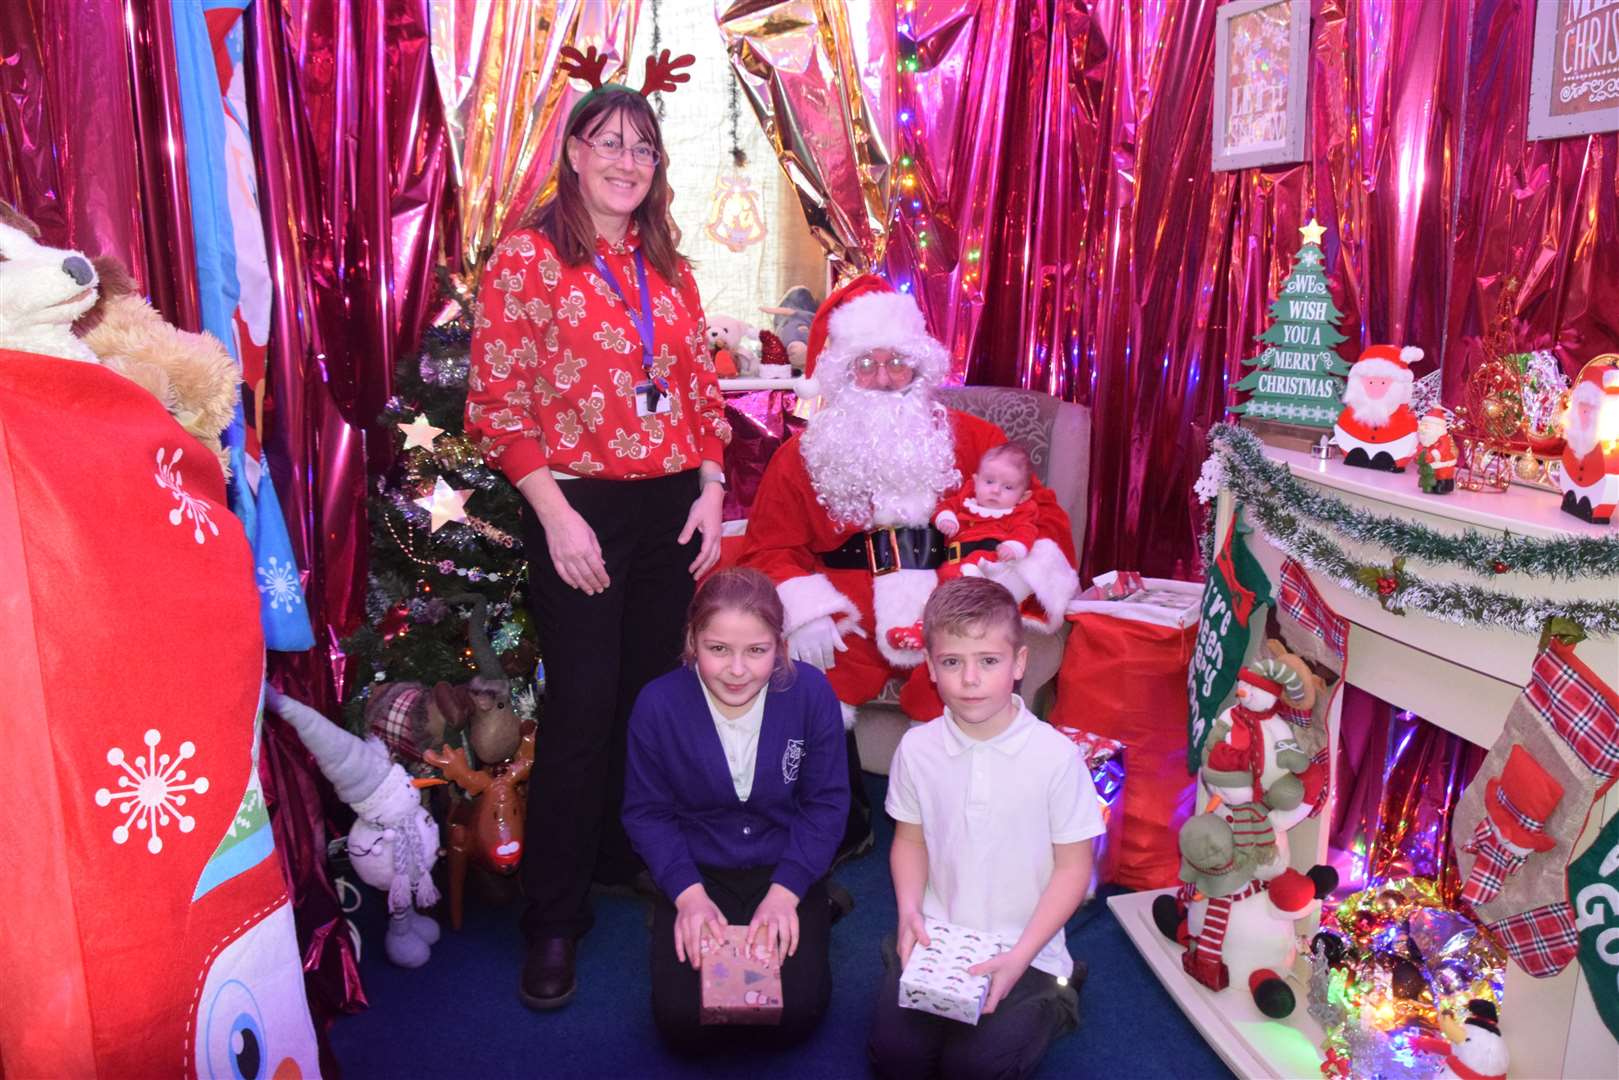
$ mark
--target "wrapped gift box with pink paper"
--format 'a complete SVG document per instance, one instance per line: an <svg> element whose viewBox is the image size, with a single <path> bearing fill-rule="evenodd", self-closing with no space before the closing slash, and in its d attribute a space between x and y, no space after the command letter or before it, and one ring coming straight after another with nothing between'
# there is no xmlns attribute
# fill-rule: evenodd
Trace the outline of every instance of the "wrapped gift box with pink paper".
<svg viewBox="0 0 1619 1080"><path fill-rule="evenodd" d="M780 1023L783 997L780 962L773 957L761 934L750 950L747 944L748 927L744 926L727 926L723 940L716 942L705 933L702 941L701 990L701 1023L705 1025L772 1025Z"/></svg>

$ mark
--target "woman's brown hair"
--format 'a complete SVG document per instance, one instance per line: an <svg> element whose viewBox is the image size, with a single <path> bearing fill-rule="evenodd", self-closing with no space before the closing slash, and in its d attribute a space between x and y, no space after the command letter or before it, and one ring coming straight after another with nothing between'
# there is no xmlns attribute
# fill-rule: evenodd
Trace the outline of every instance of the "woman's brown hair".
<svg viewBox="0 0 1619 1080"><path fill-rule="evenodd" d="M684 661L694 665L696 658L696 639L716 614L725 611L736 611L754 616L768 629L776 643L775 672L771 681L774 688L783 690L791 681L794 673L785 638L785 611L776 589L768 577L756 570L744 568L730 568L713 572L698 588L688 608Z"/></svg>
<svg viewBox="0 0 1619 1080"><path fill-rule="evenodd" d="M676 285L685 259L677 250L669 209L673 194L667 181L667 159L660 126L650 103L639 92L621 90L598 93L572 116L564 132L563 150L558 161L554 196L539 207L528 224L542 231L552 242L566 265L578 266L590 261L596 252L596 229L581 195L579 175L570 162L567 151L568 139L594 136L616 116L623 116L628 127L655 149L659 157L648 192L632 216L646 258L666 282Z"/></svg>

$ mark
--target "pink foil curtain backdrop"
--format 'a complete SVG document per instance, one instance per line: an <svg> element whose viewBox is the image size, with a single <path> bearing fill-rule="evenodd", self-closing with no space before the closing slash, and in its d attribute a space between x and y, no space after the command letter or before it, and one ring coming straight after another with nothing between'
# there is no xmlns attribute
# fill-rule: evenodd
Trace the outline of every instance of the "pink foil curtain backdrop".
<svg viewBox="0 0 1619 1080"><path fill-rule="evenodd" d="M1524 140L1534 9L1532 0L1313 0L1309 160L1215 175L1209 168L1216 0L899 0L891 55L868 54L871 70L897 71L893 157L914 159L914 185L892 185L885 238L839 237L883 254L888 276L912 289L974 383L1029 386L1093 407L1091 509L1083 570L1122 568L1181 578L1199 576L1191 486L1203 456L1202 431L1225 418L1238 361L1250 354L1299 242L1298 228L1313 215L1328 228L1325 251L1351 360L1366 343L1417 344L1428 353L1422 371L1444 363L1447 399L1456 401L1507 277L1522 279L1516 311L1521 348L1556 347L1567 369L1619 344L1619 192L1614 134L1531 144ZM777 122L812 41L836 41L835 28L810 0L740 0L721 13L735 25L749 17L738 67L775 92ZM819 129L858 132L861 119L836 97L805 93L799 110L822 109ZM806 159L825 172L839 150L806 139L782 164L804 192Z"/></svg>
<svg viewBox="0 0 1619 1080"><path fill-rule="evenodd" d="M48 243L121 259L166 318L191 331L200 326L170 0L11 0L0 5L0 196L38 224Z"/></svg>

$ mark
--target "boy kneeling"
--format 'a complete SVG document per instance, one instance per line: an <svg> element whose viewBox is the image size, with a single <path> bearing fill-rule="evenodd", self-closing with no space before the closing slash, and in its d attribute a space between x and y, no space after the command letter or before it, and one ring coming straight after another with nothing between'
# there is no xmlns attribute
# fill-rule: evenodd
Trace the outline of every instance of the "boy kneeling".
<svg viewBox="0 0 1619 1080"><path fill-rule="evenodd" d="M905 734L891 765L886 808L897 824L890 864L898 909L897 948L885 951L886 970L868 1050L878 1074L885 1076L1028 1076L1035 1071L1051 1042L1077 1025L1078 1001L1063 927L1084 899L1092 865L1092 838L1105 831L1095 791L1075 745L1030 713L1012 690L1028 659L1017 604L1007 589L986 578L963 578L940 585L927 603L923 620L928 666L947 709L941 718ZM927 918L994 934L1015 945L971 970L992 980L977 1027L898 1006L900 973L917 943L927 946Z"/></svg>

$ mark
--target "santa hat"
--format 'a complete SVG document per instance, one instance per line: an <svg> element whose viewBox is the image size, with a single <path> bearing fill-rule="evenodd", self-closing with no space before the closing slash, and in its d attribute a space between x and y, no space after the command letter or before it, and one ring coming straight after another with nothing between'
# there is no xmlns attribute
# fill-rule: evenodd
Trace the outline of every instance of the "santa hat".
<svg viewBox="0 0 1619 1080"><path fill-rule="evenodd" d="M916 363L918 382L935 383L949 373L949 356L941 344L931 337L921 311L912 295L894 290L887 280L865 273L832 292L818 309L811 325L807 344L804 376L794 387L802 398L815 398L827 388L822 377L830 372L841 382L847 375L847 367L854 358L876 348L888 348Z"/></svg>
<svg viewBox="0 0 1619 1080"><path fill-rule="evenodd" d="M1293 920L1304 918L1311 913L1319 902L1314 881L1307 875L1293 868L1289 868L1272 880L1267 889L1267 895L1272 906L1281 917Z"/></svg>
<svg viewBox="0 0 1619 1080"><path fill-rule="evenodd" d="M1385 377L1409 383L1414 379L1410 366L1423 358L1424 352L1420 348L1408 346L1400 348L1390 345L1374 345L1366 348L1351 369L1351 378L1368 377Z"/></svg>
<svg viewBox="0 0 1619 1080"><path fill-rule="evenodd" d="M1433 406L1423 415L1422 420L1437 420L1448 424L1449 418L1443 407Z"/></svg>
<svg viewBox="0 0 1619 1080"><path fill-rule="evenodd" d="M1247 683L1280 699L1285 694L1288 699L1296 702L1303 698L1305 689L1302 677L1296 668L1273 658L1264 658L1239 671L1238 681Z"/></svg>
<svg viewBox="0 0 1619 1080"><path fill-rule="evenodd" d="M1575 383L1570 396L1571 402L1577 402L1593 405L1599 405L1603 397L1619 397L1619 366L1610 366L1606 364L1590 363L1582 370Z"/></svg>
<svg viewBox="0 0 1619 1080"><path fill-rule="evenodd" d="M1485 809L1491 820L1506 840L1516 846L1542 852L1556 848L1557 841L1545 833L1545 824L1563 797L1564 787L1521 745L1514 744L1500 775L1486 782Z"/></svg>

